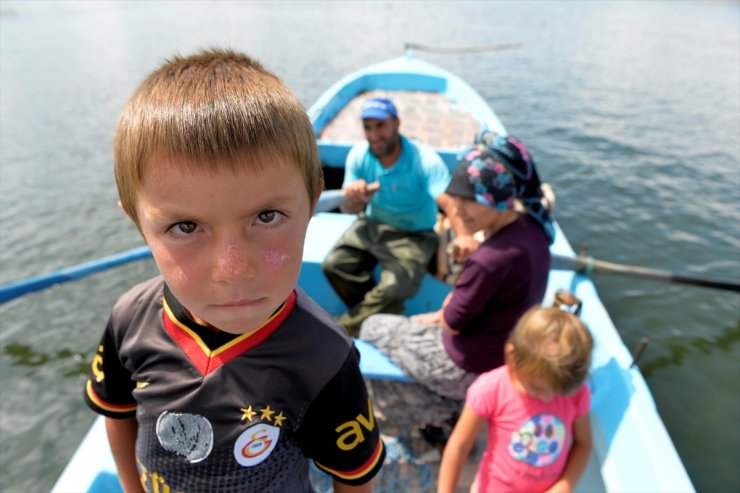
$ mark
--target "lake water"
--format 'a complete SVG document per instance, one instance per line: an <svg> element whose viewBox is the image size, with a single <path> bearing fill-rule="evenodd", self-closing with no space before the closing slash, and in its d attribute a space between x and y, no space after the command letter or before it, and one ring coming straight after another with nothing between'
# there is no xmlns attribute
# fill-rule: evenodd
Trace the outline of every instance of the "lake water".
<svg viewBox="0 0 740 493"><path fill-rule="evenodd" d="M231 47L251 53L285 80L307 106L342 75L368 64L401 55L405 42L451 47L520 42L521 49L495 53L455 55L417 54L467 79L494 108L511 133L530 145L543 177L557 190L556 217L575 249L586 244L595 258L692 274L740 280L740 5L736 2L568 2L138 2L1 2L0 8L0 283L22 279L142 245L135 229L117 208L110 149L117 113L139 82L165 58L209 46ZM593 279L628 348L636 346L644 335L652 340L640 363L659 410L698 491L740 491L740 296L735 293L599 274ZM128 286L156 273L152 262L142 261L0 305L0 492L47 492L94 418L81 399L84 375L112 303Z"/></svg>

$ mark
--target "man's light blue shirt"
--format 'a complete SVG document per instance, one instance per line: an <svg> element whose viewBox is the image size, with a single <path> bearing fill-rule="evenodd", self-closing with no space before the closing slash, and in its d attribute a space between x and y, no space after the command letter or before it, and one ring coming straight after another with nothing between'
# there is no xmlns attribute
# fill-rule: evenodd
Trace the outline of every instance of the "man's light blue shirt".
<svg viewBox="0 0 740 493"><path fill-rule="evenodd" d="M370 183L378 181L381 187L365 209L366 216L373 221L409 231L431 230L436 222L438 209L436 198L444 192L450 181L450 174L448 168L437 153L429 147L401 136L401 152L396 163L386 170L382 164L371 152L367 141L356 144L350 151L346 160L344 186L359 179L363 179Z"/></svg>

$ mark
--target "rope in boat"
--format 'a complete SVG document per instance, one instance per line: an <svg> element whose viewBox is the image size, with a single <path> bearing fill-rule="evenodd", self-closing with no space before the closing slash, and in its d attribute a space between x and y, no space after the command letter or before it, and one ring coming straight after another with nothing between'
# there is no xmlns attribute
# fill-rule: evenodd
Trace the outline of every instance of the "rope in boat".
<svg viewBox="0 0 740 493"><path fill-rule="evenodd" d="M414 43L406 42L404 46L404 51L412 50L423 51L442 54L453 54L476 53L492 51L501 51L517 49L524 45L521 43L514 43L494 44L474 46L464 47L435 47Z"/></svg>

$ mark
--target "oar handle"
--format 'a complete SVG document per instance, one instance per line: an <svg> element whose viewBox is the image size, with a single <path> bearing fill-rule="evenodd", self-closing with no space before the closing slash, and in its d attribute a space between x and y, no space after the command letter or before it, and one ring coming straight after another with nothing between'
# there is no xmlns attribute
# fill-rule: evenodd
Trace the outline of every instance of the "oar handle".
<svg viewBox="0 0 740 493"><path fill-rule="evenodd" d="M404 46L404 51L413 50L424 51L433 53L446 54L479 53L483 52L498 51L517 49L521 47L523 43L510 43L492 44L461 47L434 47L410 42L406 42Z"/></svg>
<svg viewBox="0 0 740 493"><path fill-rule="evenodd" d="M740 285L739 283L727 280L692 277L673 273L671 279L672 282L714 288L736 292L740 292Z"/></svg>

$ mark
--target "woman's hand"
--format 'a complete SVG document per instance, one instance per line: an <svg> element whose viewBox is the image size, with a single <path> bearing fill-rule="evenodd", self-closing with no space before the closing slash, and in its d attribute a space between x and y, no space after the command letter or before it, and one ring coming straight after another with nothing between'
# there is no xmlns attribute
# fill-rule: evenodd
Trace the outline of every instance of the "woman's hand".
<svg viewBox="0 0 740 493"><path fill-rule="evenodd" d="M437 324L441 323L442 317L442 309L438 310L438 311L420 314L411 317L414 322L422 324Z"/></svg>
<svg viewBox="0 0 740 493"><path fill-rule="evenodd" d="M464 263L470 255L480 246L480 240L471 234L457 235L452 242L451 251L451 255L454 262L458 264Z"/></svg>

